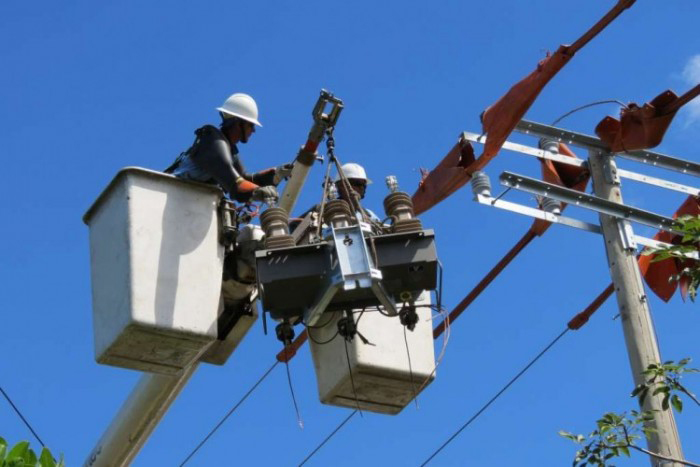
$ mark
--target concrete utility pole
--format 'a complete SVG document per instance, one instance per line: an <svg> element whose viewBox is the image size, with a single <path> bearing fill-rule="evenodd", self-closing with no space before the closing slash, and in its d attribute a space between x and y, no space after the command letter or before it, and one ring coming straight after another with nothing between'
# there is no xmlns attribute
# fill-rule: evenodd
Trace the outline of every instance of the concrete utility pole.
<svg viewBox="0 0 700 467"><path fill-rule="evenodd" d="M167 411L170 406L184 387L198 366L198 363L194 363L177 375L163 375L151 373L144 373L136 386L121 408L116 416L84 463L84 467L125 467L131 463Z"/></svg>
<svg viewBox="0 0 700 467"><path fill-rule="evenodd" d="M627 239L633 239L631 227L627 222L606 214L599 214L611 276L614 284L629 358L635 385L641 384L644 380L642 373L650 364L660 363L661 359L650 315L650 310L637 263L635 246L631 246ZM661 396L647 396L642 410L655 410L654 421L650 424L658 431L650 436L648 444L649 451L677 459L683 459L680 441L672 410L661 410ZM589 161L595 195L602 198L622 204L620 184L614 159L611 154L596 150L589 150ZM680 466L683 464L660 460L650 457L652 466Z"/></svg>

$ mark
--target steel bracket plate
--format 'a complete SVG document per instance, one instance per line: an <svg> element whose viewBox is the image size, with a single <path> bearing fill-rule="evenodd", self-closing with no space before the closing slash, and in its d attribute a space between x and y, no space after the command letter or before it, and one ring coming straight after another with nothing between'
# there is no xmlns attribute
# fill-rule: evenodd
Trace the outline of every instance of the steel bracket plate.
<svg viewBox="0 0 700 467"><path fill-rule="evenodd" d="M636 242L634 233L630 222L626 220L621 219L617 219L617 224L622 243L624 249L630 251L636 251L637 247L637 242Z"/></svg>
<svg viewBox="0 0 700 467"><path fill-rule="evenodd" d="M393 299L381 284L382 274L375 266L370 255L364 236L363 226L359 224L354 226L332 228L332 233L335 251L335 259L330 283L314 303L314 304L304 311L304 320L307 325L314 326L337 292L341 289L346 291L358 288L371 289L379 301L384 307L387 314L391 316L399 315Z"/></svg>
<svg viewBox="0 0 700 467"><path fill-rule="evenodd" d="M620 186L620 179L616 165L615 165L613 157L609 155L605 155L603 162L603 169L605 178L607 182L613 185Z"/></svg>

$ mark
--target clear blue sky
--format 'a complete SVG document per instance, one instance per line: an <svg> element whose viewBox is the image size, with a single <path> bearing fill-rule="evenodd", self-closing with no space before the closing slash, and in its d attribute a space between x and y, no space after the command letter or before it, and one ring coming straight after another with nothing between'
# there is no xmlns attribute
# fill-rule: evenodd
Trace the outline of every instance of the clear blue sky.
<svg viewBox="0 0 700 467"><path fill-rule="evenodd" d="M80 216L122 166L163 169L192 141L194 128L217 119L214 109L233 91L248 92L258 100L263 127L241 151L249 168L260 169L291 160L309 132L311 109L321 87L333 91L347 103L335 134L338 157L363 163L377 183L368 193L368 207L381 211L384 175L394 174L409 193L417 187L419 167L432 168L453 144L461 130L480 131L479 114L561 43L572 42L615 2L580 0L393 2L102 2L3 2L0 6L0 140L2 144L2 210L0 286L3 295L0 382L54 452L64 452L69 465L80 465L139 377L137 372L98 365L94 361L87 229ZM602 240L595 235L556 226L531 245L453 326L452 338L435 382L420 396L420 410L410 407L397 417L367 414L353 419L314 459L313 465L418 465L458 428L610 282ZM435 465L569 465L575 446L556 435L559 429L588 433L601 413L634 408L632 382L615 301L611 299L582 330L570 333L498 401L433 461ZM546 123L572 108L599 99L645 102L667 88L683 91L690 87L692 60L700 54L697 26L700 4L696 0L639 1L572 60L546 88L527 116ZM305 428L298 429L283 368L279 367L201 450L190 465L297 465L347 414L348 410L320 405L308 346L290 365ZM202 365L133 465L177 465L220 418L269 367L280 344L258 324L224 367ZM474 204L467 187L423 216L424 225L435 229L445 272L445 303L450 309L526 231L531 219ZM650 298L664 359L694 356L700 365L697 305L683 304L677 296L667 305ZM687 159L699 161L700 111L681 111L658 150ZM625 201L669 216L684 197L625 181ZM700 461L700 409L689 405L677 419L687 458ZM538 176L538 162L505 151L487 168L494 181L503 169ZM13 442L31 436L6 403L0 399L0 435ZM582 111L561 124L590 135L597 121L618 109L607 106ZM323 167L317 166L299 206L317 203ZM622 465L647 465L640 457ZM686 381L698 391L700 377ZM513 197L532 204L530 196ZM623 167L645 171L629 162Z"/></svg>

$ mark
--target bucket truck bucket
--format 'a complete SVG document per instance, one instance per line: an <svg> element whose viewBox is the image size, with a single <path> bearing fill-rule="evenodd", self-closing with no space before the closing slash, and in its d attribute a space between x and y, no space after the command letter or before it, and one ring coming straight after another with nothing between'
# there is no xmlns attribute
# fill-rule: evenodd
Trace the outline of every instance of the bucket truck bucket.
<svg viewBox="0 0 700 467"><path fill-rule="evenodd" d="M349 343L338 333L338 321L343 317L343 311L328 312L321 318L320 327L308 328L310 335L310 348L316 373L320 401L326 404L388 414L397 414L413 400L435 377L435 360L429 292L423 292L416 301L418 321L413 331L406 330L397 317L389 317L372 308L357 310L357 330L369 343L357 336Z"/></svg>
<svg viewBox="0 0 700 467"><path fill-rule="evenodd" d="M196 361L217 337L217 319L220 301L224 252L219 240L219 227L217 209L222 194L219 189L208 185L182 181L170 175L138 168L125 168L119 172L82 218L89 227L95 351L97 362L126 368L166 374L176 374Z"/></svg>

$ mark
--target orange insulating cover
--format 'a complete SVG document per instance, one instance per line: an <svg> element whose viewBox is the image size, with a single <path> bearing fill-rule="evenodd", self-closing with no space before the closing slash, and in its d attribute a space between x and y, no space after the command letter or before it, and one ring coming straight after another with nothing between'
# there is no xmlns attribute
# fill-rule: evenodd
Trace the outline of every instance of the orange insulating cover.
<svg viewBox="0 0 700 467"><path fill-rule="evenodd" d="M494 104L485 110L482 114L483 133L488 135L483 154L465 169L457 168L457 160L459 156L459 149L454 148L438 166L423 180L413 198L414 206L417 214L425 212L465 184L470 178L473 172L484 168L497 154L509 135L545 86L558 71L569 61L571 57L624 11L637 0L619 0L612 9L572 45L561 45L555 53L540 61L536 69L513 87ZM457 154L452 153L456 150Z"/></svg>
<svg viewBox="0 0 700 467"><path fill-rule="evenodd" d="M483 152L479 159L479 168L483 168L498 152L510 133L533 103L543 88L551 79L570 59L574 53L569 46L562 45L553 55L549 55L539 63L536 69L526 77L515 85L497 101L483 112L481 118L484 132L488 135Z"/></svg>
<svg viewBox="0 0 700 467"><path fill-rule="evenodd" d="M625 10L633 4L636 0L618 0L617 4L599 21L573 44L569 46L561 45L555 53L539 62L536 70L515 85L493 105L486 109L482 116L483 132L489 135L484 150L477 163L477 170L486 165L498 152L510 133L526 112L544 87L573 56L577 52L599 33Z"/></svg>
<svg viewBox="0 0 700 467"><path fill-rule="evenodd" d="M542 180L546 182L555 184L580 191L585 191L590 175L589 171L584 168L569 165L546 159L540 161L542 169ZM530 229L535 235L540 236L551 226L550 222L536 218ZM567 145L559 142L558 149L559 154L571 157L577 157ZM562 211L566 208L566 203L562 203L561 206Z"/></svg>
<svg viewBox="0 0 700 467"><path fill-rule="evenodd" d="M671 258L657 262L652 262L655 255L641 255L638 260L640 270L647 284L658 297L667 302L671 299L679 283L675 281L669 281L670 277L678 274L687 264L687 262L693 260L683 260L675 258ZM686 215L696 216L700 215L700 204L699 199L691 195L685 201L676 212L673 217L675 218ZM665 231L660 231L654 236L654 240L661 241L668 243L679 243L681 237ZM684 300L687 294L688 278L684 276L680 280L681 294Z"/></svg>
<svg viewBox="0 0 700 467"><path fill-rule="evenodd" d="M470 168L475 159L474 150L470 142L461 138L436 167L422 179L416 192L412 198L415 215L423 213L453 193L469 181L473 172Z"/></svg>
<svg viewBox="0 0 700 467"><path fill-rule="evenodd" d="M650 102L645 104L641 107L634 103L630 103L627 108L623 109L619 120L612 117L605 117L596 127L595 131L599 138L606 143L612 152L619 152L652 148L660 144L677 111L688 102L700 94L700 85L697 85L679 98L673 91L667 90L661 93Z"/></svg>

